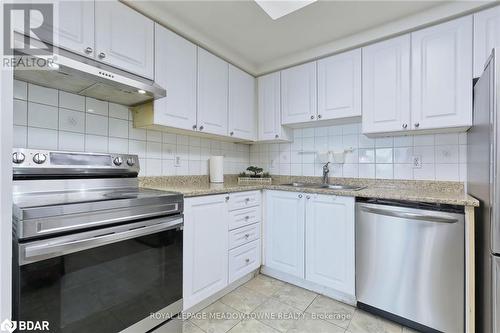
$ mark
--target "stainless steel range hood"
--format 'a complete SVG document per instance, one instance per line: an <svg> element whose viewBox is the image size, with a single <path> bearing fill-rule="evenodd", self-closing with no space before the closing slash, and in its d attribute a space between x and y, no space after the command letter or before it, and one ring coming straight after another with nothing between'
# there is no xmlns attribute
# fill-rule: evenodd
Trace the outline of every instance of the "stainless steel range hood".
<svg viewBox="0 0 500 333"><path fill-rule="evenodd" d="M139 105L166 96L166 90L150 80L141 77L103 64L91 59L54 47L54 57L50 54L40 55L40 49L32 49L37 52L26 50L20 45L24 45L24 36L16 34L16 50L24 50L16 54L17 61L32 62L37 59L55 59L49 65L42 68L29 69L25 66L15 66L14 77L17 79L85 96L129 106ZM41 42L30 39L30 46Z"/></svg>

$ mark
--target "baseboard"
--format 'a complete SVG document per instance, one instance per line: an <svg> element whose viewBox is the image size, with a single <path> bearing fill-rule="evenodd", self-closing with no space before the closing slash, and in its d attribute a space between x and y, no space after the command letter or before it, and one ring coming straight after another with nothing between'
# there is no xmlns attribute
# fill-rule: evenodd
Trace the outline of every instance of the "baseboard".
<svg viewBox="0 0 500 333"><path fill-rule="evenodd" d="M185 316L190 313L196 313L208 306L235 289L244 284L253 278L259 273L259 269L257 269L252 272L247 274L241 278L233 282L223 289L200 302L194 305L188 309L185 309L182 311Z"/></svg>
<svg viewBox="0 0 500 333"><path fill-rule="evenodd" d="M338 291L297 277L265 266L261 266L261 273L269 276L303 288L320 294L353 306L356 306L356 300L355 296L346 294Z"/></svg>

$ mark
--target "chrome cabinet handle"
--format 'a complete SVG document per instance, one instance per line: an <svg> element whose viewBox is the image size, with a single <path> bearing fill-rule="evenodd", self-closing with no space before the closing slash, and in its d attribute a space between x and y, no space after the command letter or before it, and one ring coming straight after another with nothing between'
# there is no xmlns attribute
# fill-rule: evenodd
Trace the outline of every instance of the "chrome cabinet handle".
<svg viewBox="0 0 500 333"><path fill-rule="evenodd" d="M249 257L248 259L247 257L245 260L246 263L249 263L250 261Z"/></svg>
<svg viewBox="0 0 500 333"><path fill-rule="evenodd" d="M314 115L311 115L310 118L311 119L313 120L314 119Z"/></svg>
<svg viewBox="0 0 500 333"><path fill-rule="evenodd" d="M300 194L299 193L298 198L302 198L303 196L304 195Z"/></svg>
<svg viewBox="0 0 500 333"><path fill-rule="evenodd" d="M250 236L250 233L249 235L248 233L244 235L246 239L247 237L247 240Z"/></svg>
<svg viewBox="0 0 500 333"><path fill-rule="evenodd" d="M245 216L245 220L248 220L250 217L249 216Z"/></svg>
<svg viewBox="0 0 500 333"><path fill-rule="evenodd" d="M234 132L232 130L230 133L230 136L233 136L234 134Z"/></svg>
<svg viewBox="0 0 500 333"><path fill-rule="evenodd" d="M197 125L196 124L192 126L192 129L195 130L197 129Z"/></svg>
<svg viewBox="0 0 500 333"><path fill-rule="evenodd" d="M402 127L404 129L406 129L408 125L407 124L403 124Z"/></svg>
<svg viewBox="0 0 500 333"><path fill-rule="evenodd" d="M227 201L229 201L230 197L228 196L226 196L225 199Z"/></svg>
<svg viewBox="0 0 500 333"><path fill-rule="evenodd" d="M89 54L93 52L93 48L91 47L86 47L84 51L86 54Z"/></svg>
<svg viewBox="0 0 500 333"><path fill-rule="evenodd" d="M204 128L204 126L200 126L199 129L201 132Z"/></svg>
<svg viewBox="0 0 500 333"><path fill-rule="evenodd" d="M378 208L368 207L364 206L360 206L361 210L371 213L376 214L407 219L421 220L425 221L443 223L454 223L458 222L458 219L450 217L439 216L433 215L420 214L416 213L395 211L390 209Z"/></svg>
<svg viewBox="0 0 500 333"><path fill-rule="evenodd" d="M420 124L419 123L415 123L414 127L415 125L415 128L418 128Z"/></svg>
<svg viewBox="0 0 500 333"><path fill-rule="evenodd" d="M104 52L100 52L102 53L99 53L98 57L101 59L103 59L107 56L106 55Z"/></svg>
<svg viewBox="0 0 500 333"><path fill-rule="evenodd" d="M310 198L309 194L307 197L306 195L306 199L310 199Z"/></svg>
<svg viewBox="0 0 500 333"><path fill-rule="evenodd" d="M318 115L317 118L320 119L323 117L320 115Z"/></svg>
<svg viewBox="0 0 500 333"><path fill-rule="evenodd" d="M279 135L277 134L276 133L275 138L279 138Z"/></svg>

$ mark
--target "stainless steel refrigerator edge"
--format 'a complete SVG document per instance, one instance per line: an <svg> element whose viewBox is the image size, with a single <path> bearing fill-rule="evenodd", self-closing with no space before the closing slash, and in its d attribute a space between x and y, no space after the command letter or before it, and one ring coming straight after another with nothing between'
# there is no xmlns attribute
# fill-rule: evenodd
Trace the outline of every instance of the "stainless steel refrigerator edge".
<svg viewBox="0 0 500 333"><path fill-rule="evenodd" d="M489 332L500 333L500 315L498 314L500 302L500 222L499 218L500 206L500 177L498 176L499 152L498 142L499 138L498 103L497 99L499 95L498 82L500 75L498 69L497 60L499 49L494 49L486 64L483 74L474 86L474 102L473 127L468 131L467 175L467 192L480 200L480 206L476 211L476 232L475 236L476 248L476 332Z"/></svg>

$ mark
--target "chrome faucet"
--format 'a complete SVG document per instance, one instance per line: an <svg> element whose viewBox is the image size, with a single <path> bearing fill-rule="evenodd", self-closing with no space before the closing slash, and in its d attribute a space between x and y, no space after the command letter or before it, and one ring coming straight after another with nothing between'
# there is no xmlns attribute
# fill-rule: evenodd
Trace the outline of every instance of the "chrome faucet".
<svg viewBox="0 0 500 333"><path fill-rule="evenodd" d="M329 166L330 162L327 162L323 167L323 179L322 183L324 184L328 184L329 183L329 179L328 175L330 170L329 169L328 164Z"/></svg>

